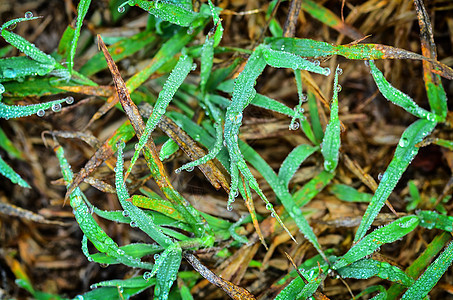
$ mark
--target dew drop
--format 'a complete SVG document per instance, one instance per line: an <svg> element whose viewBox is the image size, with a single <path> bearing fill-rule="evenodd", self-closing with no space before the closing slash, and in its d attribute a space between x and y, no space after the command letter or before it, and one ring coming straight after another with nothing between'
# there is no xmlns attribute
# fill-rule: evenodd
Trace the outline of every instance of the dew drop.
<svg viewBox="0 0 453 300"><path fill-rule="evenodd" d="M17 75L15 70L11 68L6 68L6 70L4 70L3 75L6 78L15 78L16 76Z"/></svg>
<svg viewBox="0 0 453 300"><path fill-rule="evenodd" d="M319 60L315 60L313 63L316 65L314 66L319 66L320 65L320 61Z"/></svg>
<svg viewBox="0 0 453 300"><path fill-rule="evenodd" d="M159 259L160 255L158 254L154 254L154 260L157 261Z"/></svg>
<svg viewBox="0 0 453 300"><path fill-rule="evenodd" d="M6 29L10 30L14 30L16 28L17 24L18 23L14 23L12 24Z"/></svg>
<svg viewBox="0 0 453 300"><path fill-rule="evenodd" d="M178 174L181 172L181 169L179 168L174 171L177 175Z"/></svg>
<svg viewBox="0 0 453 300"><path fill-rule="evenodd" d="M195 63L193 63L191 70L194 71L196 70L197 66L197 64Z"/></svg>
<svg viewBox="0 0 453 300"><path fill-rule="evenodd" d="M152 277L151 273L149 272L145 272L143 275L143 279L147 281Z"/></svg>
<svg viewBox="0 0 453 300"><path fill-rule="evenodd" d="M82 295L78 295L74 298L77 300L84 300L84 297Z"/></svg>
<svg viewBox="0 0 453 300"><path fill-rule="evenodd" d="M189 166L186 170L189 172L192 172L194 169L194 167L192 166L190 168Z"/></svg>
<svg viewBox="0 0 453 300"><path fill-rule="evenodd" d="M5 88L0 82L0 94L3 94L5 92Z"/></svg>
<svg viewBox="0 0 453 300"><path fill-rule="evenodd" d="M239 195L239 190L236 190L234 194L234 198L238 197Z"/></svg>
<svg viewBox="0 0 453 300"><path fill-rule="evenodd" d="M266 205L266 209L268 210L272 210L273 209L273 205L271 203L267 203Z"/></svg>
<svg viewBox="0 0 453 300"><path fill-rule="evenodd" d="M337 68L336 73L338 75L342 75L343 74L343 70L341 68Z"/></svg>
<svg viewBox="0 0 453 300"><path fill-rule="evenodd" d="M37 112L37 116L42 117L46 114L45 113L44 109L39 109Z"/></svg>
<svg viewBox="0 0 453 300"><path fill-rule="evenodd" d="M90 289L96 289L97 288L97 284L92 284L91 286L90 284Z"/></svg>
<svg viewBox="0 0 453 300"><path fill-rule="evenodd" d="M302 92L301 99L303 102L307 101L308 97L307 94L303 94Z"/></svg>
<svg viewBox="0 0 453 300"><path fill-rule="evenodd" d="M25 18L29 19L33 17L33 13L31 11L27 11L25 14Z"/></svg>
<svg viewBox="0 0 453 300"><path fill-rule="evenodd" d="M137 223L135 221L131 221L130 224L131 227L137 227Z"/></svg>
<svg viewBox="0 0 453 300"><path fill-rule="evenodd" d="M342 87L339 83L337 86L337 92L341 92L342 88Z"/></svg>
<svg viewBox="0 0 453 300"><path fill-rule="evenodd" d="M61 111L62 105L60 103L56 103L54 104L53 104L51 108L53 110L51 111L57 112Z"/></svg>
<svg viewBox="0 0 453 300"><path fill-rule="evenodd" d="M117 252L118 255L124 255L125 253L125 251L121 249L118 249Z"/></svg>
<svg viewBox="0 0 453 300"><path fill-rule="evenodd" d="M330 69L326 67L324 70L324 74L325 76L329 76L331 74L331 70Z"/></svg>
<svg viewBox="0 0 453 300"><path fill-rule="evenodd" d="M365 66L369 67L370 65L368 60L365 60L364 62Z"/></svg>
<svg viewBox="0 0 453 300"><path fill-rule="evenodd" d="M299 129L300 125L299 126L299 122L295 121L295 122L290 124L289 126L289 130L295 130Z"/></svg>
<svg viewBox="0 0 453 300"><path fill-rule="evenodd" d="M232 205L231 204L230 202L228 205L227 203L227 209L228 211L232 211L233 209Z"/></svg>
<svg viewBox="0 0 453 300"><path fill-rule="evenodd" d="M68 104L72 104L74 102L74 98L72 96L68 96L67 98L66 96L66 101L64 101Z"/></svg>
<svg viewBox="0 0 453 300"><path fill-rule="evenodd" d="M401 138L398 144L400 147L405 147L407 146L409 142L408 143L408 139L403 137L404 138Z"/></svg>
<svg viewBox="0 0 453 300"><path fill-rule="evenodd" d="M118 6L118 12L120 13L124 13L125 11L125 7L124 6L120 6L119 8Z"/></svg>
<svg viewBox="0 0 453 300"><path fill-rule="evenodd" d="M101 262L100 267L105 268L106 268L110 265L108 264L102 263Z"/></svg>
<svg viewBox="0 0 453 300"><path fill-rule="evenodd" d="M383 177L383 175L384 174L380 173L378 175L378 181L381 181Z"/></svg>
<svg viewBox="0 0 453 300"><path fill-rule="evenodd" d="M194 31L193 27L189 27L187 30L187 34L190 35L194 32Z"/></svg>

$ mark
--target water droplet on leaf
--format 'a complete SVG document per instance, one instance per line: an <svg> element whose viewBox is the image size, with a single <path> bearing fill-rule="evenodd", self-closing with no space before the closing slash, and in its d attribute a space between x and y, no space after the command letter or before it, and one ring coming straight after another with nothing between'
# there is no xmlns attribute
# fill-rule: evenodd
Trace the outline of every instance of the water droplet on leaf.
<svg viewBox="0 0 453 300"><path fill-rule="evenodd" d="M118 6L118 12L120 13L124 13L125 11L125 7L124 6L120 6L119 8Z"/></svg>
<svg viewBox="0 0 453 300"><path fill-rule="evenodd" d="M65 102L68 104L72 104L74 102L74 98L71 96L69 96L67 97Z"/></svg>
<svg viewBox="0 0 453 300"><path fill-rule="evenodd" d="M343 74L343 70L341 68L337 68L336 73L338 75L342 75Z"/></svg>
<svg viewBox="0 0 453 300"><path fill-rule="evenodd" d="M403 137L402 137L399 142L398 145L401 147L406 147L408 144L409 143L407 138Z"/></svg>
<svg viewBox="0 0 453 300"><path fill-rule="evenodd" d="M337 86L337 92L341 92L342 88L342 87L339 83Z"/></svg>
<svg viewBox="0 0 453 300"><path fill-rule="evenodd" d="M188 172L192 172L194 169L194 167L192 166L186 169Z"/></svg>
<svg viewBox="0 0 453 300"><path fill-rule="evenodd" d="M25 14L25 18L29 19L33 17L33 13L31 11L27 11Z"/></svg>
<svg viewBox="0 0 453 300"><path fill-rule="evenodd" d="M42 117L46 114L45 113L44 109L39 109L37 112L37 116Z"/></svg>
<svg viewBox="0 0 453 300"><path fill-rule="evenodd" d="M51 108L53 110L51 111L57 112L61 111L62 106L61 105L60 103L57 103L53 104Z"/></svg>

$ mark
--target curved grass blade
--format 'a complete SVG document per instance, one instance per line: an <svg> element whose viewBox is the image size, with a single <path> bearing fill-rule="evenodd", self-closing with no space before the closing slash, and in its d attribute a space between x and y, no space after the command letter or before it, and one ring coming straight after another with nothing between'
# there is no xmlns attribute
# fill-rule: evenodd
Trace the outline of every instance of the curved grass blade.
<svg viewBox="0 0 453 300"><path fill-rule="evenodd" d="M371 259L362 259L353 263L348 266L341 268L337 270L341 277L344 278L367 279L374 276L401 284L405 286L410 286L414 283L414 279L405 274L401 269L386 262L383 262Z"/></svg>
<svg viewBox="0 0 453 300"><path fill-rule="evenodd" d="M430 229L436 228L439 229L449 232L453 232L453 216L441 215L434 211L418 211L417 214L421 219L420 226Z"/></svg>
<svg viewBox="0 0 453 300"><path fill-rule="evenodd" d="M148 263L142 262L138 259L125 254L125 253L105 232L97 223L94 219L89 208L83 200L83 194L78 186L70 195L70 204L73 209L73 212L81 230L99 251L105 253L114 258L121 263L128 266L147 269L151 269L153 265ZM62 147L58 145L54 149L55 152L60 164L61 171L68 188L73 178L73 174L69 164L64 155L64 151ZM87 257L90 261L90 256Z"/></svg>
<svg viewBox="0 0 453 300"><path fill-rule="evenodd" d="M433 121L437 119L435 114L428 111L422 108L415 103L413 99L399 90L393 87L385 78L381 71L378 69L373 61L369 61L369 65L371 70L371 73L375 82L383 96L388 100L404 109L408 112L420 118L424 118Z"/></svg>
<svg viewBox="0 0 453 300"><path fill-rule="evenodd" d="M293 110L284 104L274 99L268 97L264 95L260 94L257 93L251 102L252 105L266 109L273 111L292 117L294 116L294 110Z"/></svg>
<svg viewBox="0 0 453 300"><path fill-rule="evenodd" d="M303 187L293 194L293 199L297 206L300 207L305 205L327 186L331 182L335 175L335 172L331 173L324 170L318 174L309 181Z"/></svg>
<svg viewBox="0 0 453 300"><path fill-rule="evenodd" d="M38 75L42 76L47 74L54 70L55 66L54 64L47 64L36 61L25 56L21 56L17 57L12 57L0 59L0 82L8 81L13 80L20 80L28 76L34 76Z"/></svg>
<svg viewBox="0 0 453 300"><path fill-rule="evenodd" d="M378 187L363 217L360 225L355 235L354 242L357 242L364 236L382 207L404 172L412 160L417 155L419 148L415 145L423 140L428 135L429 135L436 125L436 122L431 121L424 119L420 119L408 127L404 132L399 142L393 158L382 177Z"/></svg>
<svg viewBox="0 0 453 300"><path fill-rule="evenodd" d="M8 138L2 128L0 128L0 147L6 151L10 157L13 157L22 160L24 159L24 154L20 150L16 148L12 141Z"/></svg>
<svg viewBox="0 0 453 300"><path fill-rule="evenodd" d="M83 24L83 21L85 17L91 2L91 0L80 0L80 1L77 7L77 13L76 26L73 35L69 50L68 55L67 63L69 72L72 73L74 64L74 59L80 34L81 28Z"/></svg>
<svg viewBox="0 0 453 300"><path fill-rule="evenodd" d="M269 46L274 50L283 50L299 56L310 58L315 58L328 57L334 55L340 55L349 59L365 60L382 59L406 59L428 61L433 64L438 69L437 73L447 79L453 79L453 69L446 65L436 60L402 49L379 44L359 44L337 45L332 45L328 43L309 39L305 39L278 37L269 37L265 39L265 44Z"/></svg>
<svg viewBox="0 0 453 300"><path fill-rule="evenodd" d="M278 176L282 183L283 183L287 188L291 179L299 168L300 166L305 160L307 158L320 148L318 147L314 147L307 145L299 145L290 152L283 162L279 170Z"/></svg>
<svg viewBox="0 0 453 300"><path fill-rule="evenodd" d="M419 217L411 215L403 217L381 228L377 229L364 237L357 243L343 256L334 263L333 268L337 270L353 263L378 250L380 246L387 243L391 243L401 238L416 228L420 221Z"/></svg>
<svg viewBox="0 0 453 300"><path fill-rule="evenodd" d="M0 173L6 177L12 182L21 186L25 188L31 188L29 184L6 163L0 155Z"/></svg>
<svg viewBox="0 0 453 300"><path fill-rule="evenodd" d="M173 97L179 87L193 68L193 62L191 58L184 54L180 59L168 78L161 92L160 92L152 113L147 122L142 135L139 140L133 157L132 157L130 166L127 172L129 174L138 157L139 154L147 142L153 130L154 130L161 118L165 113L166 109Z"/></svg>
<svg viewBox="0 0 453 300"><path fill-rule="evenodd" d="M35 104L27 105L21 106L23 105L7 105L1 102L0 103L0 118L8 119L13 118L17 118L29 116L35 114L41 117L45 115L45 110L51 108L55 111L61 110L61 103L65 102L72 103L73 99L72 97L68 97L62 99L51 101L44 103ZM0 102L2 97L0 93Z"/></svg>
<svg viewBox="0 0 453 300"><path fill-rule="evenodd" d="M353 202L370 202L372 198L373 195L371 194L360 192L354 188L350 186L343 184L334 184L330 187L329 191L333 194L339 199L344 201Z"/></svg>
<svg viewBox="0 0 453 300"><path fill-rule="evenodd" d="M124 142L121 141L117 147L118 149L118 155L117 160L115 181L116 185L116 189L119 201L124 210L123 216L129 216L131 220L130 227L138 227L160 245L164 247L167 247L172 244L171 239L165 235L159 227L155 225L154 221L152 217L144 213L141 209L126 200L130 198L125 185L123 174L123 150L125 146Z"/></svg>
<svg viewBox="0 0 453 300"><path fill-rule="evenodd" d="M159 154L159 158L162 162L163 161L167 159L177 152L179 149L179 148L178 144L171 139L168 139L162 146Z"/></svg>
<svg viewBox="0 0 453 300"><path fill-rule="evenodd" d="M451 265L453 261L453 242L450 242L443 252L439 256L426 270L406 292L401 299L422 299L428 295L428 294L437 283L446 271Z"/></svg>
<svg viewBox="0 0 453 300"><path fill-rule="evenodd" d="M329 172L333 172L336 168L338 164L340 144L340 121L338 115L338 84L339 66L337 66L334 79L333 96L332 100L330 116L330 120L327 125L322 144L321 151L324 158L324 169Z"/></svg>
<svg viewBox="0 0 453 300"><path fill-rule="evenodd" d="M102 299L127 299L140 293L147 289L156 283L155 279L152 279L149 281L144 280L142 277L134 277L129 279L121 280L111 280L97 283L90 286L93 290L82 295L77 296L73 299L95 300Z"/></svg>

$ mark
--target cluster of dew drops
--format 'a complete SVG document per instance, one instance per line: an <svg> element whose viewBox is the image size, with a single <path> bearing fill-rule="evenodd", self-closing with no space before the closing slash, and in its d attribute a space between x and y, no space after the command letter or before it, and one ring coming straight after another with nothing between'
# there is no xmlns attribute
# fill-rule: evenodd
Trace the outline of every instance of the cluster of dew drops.
<svg viewBox="0 0 453 300"><path fill-rule="evenodd" d="M51 107L51 108L53 112L57 112L61 111L62 107L61 103L54 103ZM65 98L65 102L68 104L72 104L74 102L74 98L71 96L69 96ZM43 117L45 114L45 110L43 109L39 109L36 114L38 115L36 116Z"/></svg>

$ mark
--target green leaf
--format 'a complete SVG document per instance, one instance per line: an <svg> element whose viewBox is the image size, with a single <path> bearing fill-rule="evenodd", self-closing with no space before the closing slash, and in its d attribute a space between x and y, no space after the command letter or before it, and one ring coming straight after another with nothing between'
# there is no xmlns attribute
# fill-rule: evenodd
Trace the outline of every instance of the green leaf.
<svg viewBox="0 0 453 300"><path fill-rule="evenodd" d="M344 278L369 279L368 278L375 276L391 281L399 283L406 286L409 286L413 284L414 280L404 273L401 269L386 262L382 262L371 259L362 259L353 263L348 266L341 268L337 270L341 277Z"/></svg>
<svg viewBox="0 0 453 300"><path fill-rule="evenodd" d="M11 180L11 182L12 182L26 188L31 188L29 184L24 180L22 179L20 175L15 172L3 159L0 155L0 173L4 176Z"/></svg>
<svg viewBox="0 0 453 300"><path fill-rule="evenodd" d="M337 260L332 268L337 270L353 263L378 250L380 246L387 243L391 243L401 238L416 228L420 221L419 217L411 215L403 217L387 225L376 230L362 238L359 242L352 246L346 254Z"/></svg>
<svg viewBox="0 0 453 300"><path fill-rule="evenodd" d="M72 73L74 64L74 59L80 34L81 28L83 24L83 21L85 17L91 2L91 0L80 0L80 1L77 7L77 13L76 26L73 34L72 39L69 50L68 55L67 63L69 72Z"/></svg>
<svg viewBox="0 0 453 300"><path fill-rule="evenodd" d="M307 145L299 145L290 152L283 162L279 170L278 177L287 188L291 179L304 161L317 150L320 148L318 147L314 147Z"/></svg>
<svg viewBox="0 0 453 300"><path fill-rule="evenodd" d="M352 202L370 202L372 198L373 195L366 193L360 192L354 188L350 186L342 184L333 184L330 188L330 192L335 195L338 199L345 201Z"/></svg>
<svg viewBox="0 0 453 300"><path fill-rule="evenodd" d="M422 299L428 295L428 294L437 283L443 275L453 262L453 242L450 242L443 252L439 256L426 270L406 292L401 299Z"/></svg>
<svg viewBox="0 0 453 300"><path fill-rule="evenodd" d="M161 254L157 260L156 265L160 262L160 265L156 272L157 272L156 277L157 282L155 287L154 294L155 299L168 299L168 295L173 283L177 278L177 274L181 263L182 255L182 250L178 243L173 243Z"/></svg>
<svg viewBox="0 0 453 300"><path fill-rule="evenodd" d="M453 216L448 216L439 214L434 211L418 211L417 214L420 218L421 219L420 226L430 229L436 228L439 229L449 232L453 232Z"/></svg>
<svg viewBox="0 0 453 300"><path fill-rule="evenodd" d="M324 158L324 169L329 172L333 172L336 168L338 164L340 144L340 123L338 115L338 76L341 69L337 66L335 74L334 84L333 89L333 96L331 105L330 120L327 125L322 144L321 152Z"/></svg>
<svg viewBox="0 0 453 300"><path fill-rule="evenodd" d="M432 121L436 121L436 115L420 107L416 104L412 98L395 88L387 81L380 70L376 66L373 61L369 61L369 65L374 79L380 91L385 98L390 101L396 105L400 106L408 112L420 118L424 118Z"/></svg>
<svg viewBox="0 0 453 300"><path fill-rule="evenodd" d="M382 177L378 187L366 211L359 227L356 233L354 241L357 242L364 236L382 207L404 172L412 160L417 155L419 148L415 145L424 139L425 137L429 135L436 125L436 122L431 121L424 119L422 119L415 122L405 130L399 142L393 158Z"/></svg>
<svg viewBox="0 0 453 300"><path fill-rule="evenodd" d="M180 149L177 143L170 139L168 139L162 146L162 147L159 154L159 158L162 162L163 161L167 159Z"/></svg>

